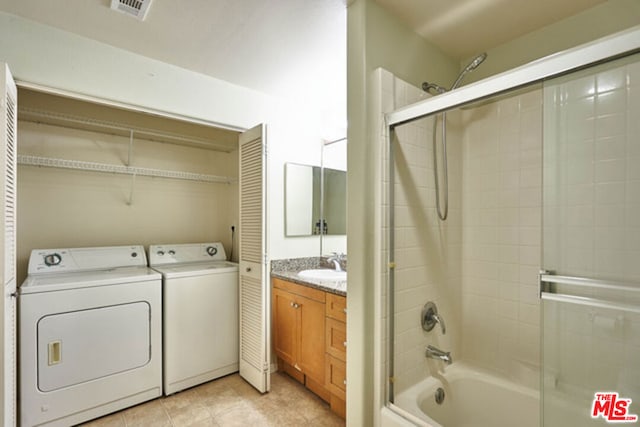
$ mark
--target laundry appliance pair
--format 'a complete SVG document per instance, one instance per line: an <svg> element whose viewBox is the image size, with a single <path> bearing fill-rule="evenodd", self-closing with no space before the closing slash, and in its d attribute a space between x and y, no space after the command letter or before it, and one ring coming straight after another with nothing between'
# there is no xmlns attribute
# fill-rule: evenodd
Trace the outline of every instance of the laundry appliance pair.
<svg viewBox="0 0 640 427"><path fill-rule="evenodd" d="M181 245L155 245L150 247L150 269L143 246L129 246L33 250L30 257L28 276L19 291L19 408L21 425L67 426L79 423L167 394L237 371L238 367L238 265L227 261L221 243Z"/></svg>

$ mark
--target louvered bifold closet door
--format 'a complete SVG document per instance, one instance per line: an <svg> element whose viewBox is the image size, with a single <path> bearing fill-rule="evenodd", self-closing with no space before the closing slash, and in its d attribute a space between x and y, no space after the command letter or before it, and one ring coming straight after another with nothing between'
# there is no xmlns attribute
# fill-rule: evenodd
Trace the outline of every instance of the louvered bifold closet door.
<svg viewBox="0 0 640 427"><path fill-rule="evenodd" d="M267 278L266 229L266 143L263 124L247 131L240 135L240 176L239 180L240 202L239 249L240 273L240 367L240 375L262 393L270 389L269 371L270 301L269 283Z"/></svg>
<svg viewBox="0 0 640 427"><path fill-rule="evenodd" d="M2 348L0 352L3 358L1 379L2 383L3 421L5 426L16 426L16 420L16 272L16 183L17 173L16 169L17 147L17 88L6 64L0 62L0 144L1 148L0 165L2 203L4 211L2 218L3 232L3 253L0 258L4 288L2 310Z"/></svg>

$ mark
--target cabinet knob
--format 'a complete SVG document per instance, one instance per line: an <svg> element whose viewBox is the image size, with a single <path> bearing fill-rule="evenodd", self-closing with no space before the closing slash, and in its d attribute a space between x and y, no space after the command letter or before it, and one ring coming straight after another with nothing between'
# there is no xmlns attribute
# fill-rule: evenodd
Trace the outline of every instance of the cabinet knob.
<svg viewBox="0 0 640 427"><path fill-rule="evenodd" d="M347 347L347 343L345 340L343 343L344 347Z"/></svg>
<svg viewBox="0 0 640 427"><path fill-rule="evenodd" d="M246 267L246 271L247 273L252 271L251 267Z"/></svg>
<svg viewBox="0 0 640 427"><path fill-rule="evenodd" d="M347 383L346 378L344 381L343 379L343 383L346 387Z"/></svg>
<svg viewBox="0 0 640 427"><path fill-rule="evenodd" d="M346 307L344 308L343 309L344 314L347 314L347 308Z"/></svg>
<svg viewBox="0 0 640 427"><path fill-rule="evenodd" d="M292 302L290 304L291 307L296 308L296 309L300 307L300 305L298 303Z"/></svg>

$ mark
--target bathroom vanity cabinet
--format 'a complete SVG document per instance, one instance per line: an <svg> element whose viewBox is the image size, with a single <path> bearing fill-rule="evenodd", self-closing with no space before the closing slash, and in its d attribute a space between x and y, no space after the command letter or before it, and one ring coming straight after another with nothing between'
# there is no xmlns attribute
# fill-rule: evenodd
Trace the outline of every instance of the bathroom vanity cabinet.
<svg viewBox="0 0 640 427"><path fill-rule="evenodd" d="M273 277L272 301L273 333L274 349L278 359L278 367L294 378L331 405L333 411L344 417L346 413L345 399L346 395L346 298L332 293Z"/></svg>

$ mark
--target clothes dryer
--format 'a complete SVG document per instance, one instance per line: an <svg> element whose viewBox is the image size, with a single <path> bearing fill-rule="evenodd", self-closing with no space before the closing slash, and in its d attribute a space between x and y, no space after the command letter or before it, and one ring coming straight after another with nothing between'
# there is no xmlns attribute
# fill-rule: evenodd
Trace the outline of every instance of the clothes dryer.
<svg viewBox="0 0 640 427"><path fill-rule="evenodd" d="M238 264L227 261L223 245L219 243L152 245L149 249L150 266L163 275L163 383L164 393L168 395L192 386L238 371L239 338L238 325Z"/></svg>
<svg viewBox="0 0 640 427"><path fill-rule="evenodd" d="M29 262L28 277L19 289L19 378L20 392L19 413L21 426L65 426L74 425L139 403L162 395L161 310L161 275L147 267L143 246L32 250Z"/></svg>

